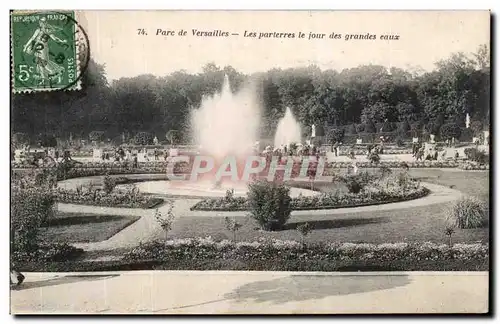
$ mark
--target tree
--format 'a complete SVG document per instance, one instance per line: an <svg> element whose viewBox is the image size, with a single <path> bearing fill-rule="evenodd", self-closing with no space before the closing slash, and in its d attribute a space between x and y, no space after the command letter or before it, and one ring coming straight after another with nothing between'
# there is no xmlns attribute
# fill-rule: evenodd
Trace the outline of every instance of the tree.
<svg viewBox="0 0 500 324"><path fill-rule="evenodd" d="M165 134L170 130L177 130L177 136L169 137L175 144L187 138L191 110L199 106L205 96L221 90L225 74L229 77L231 91L236 91L248 80L255 80L257 97L262 99L262 122L259 136L273 137L284 107L293 107L295 116L301 125L317 124L317 136L321 136L321 125L327 124L337 128L348 125L363 125L357 130L352 126L347 126L346 133L350 135L360 132L373 132L381 130L378 125L374 131L369 123L380 124L386 120L390 123L407 121L411 124L418 121L426 124L431 120L440 120L438 128L447 120L456 116L462 120L467 112L474 119L487 125L490 119L490 51L487 45L483 45L474 53L455 53L437 63L433 71L416 73L413 68L403 69L392 67L389 72L385 66L367 65L341 70L322 70L315 66L279 69L245 75L230 66L220 67L212 63L205 65L201 73L193 74L180 70L165 76L143 75L115 80L109 84L106 77L106 67L91 59L82 77L82 89L78 91L14 94L11 100L12 132L26 133L31 141L35 142L38 132L51 134L62 140L77 129L81 132L75 136L82 137L97 129L106 130L106 137L114 138L123 133L136 133L143 130L157 134Z"/></svg>
<svg viewBox="0 0 500 324"><path fill-rule="evenodd" d="M418 119L419 116L418 116L416 107L411 103L403 102L401 102L396 105L396 110L398 117L400 121L414 120Z"/></svg>
<svg viewBox="0 0 500 324"><path fill-rule="evenodd" d="M242 226L242 225L235 220L235 219L227 217L225 217L225 226L227 230L232 232L233 234L233 240L235 243L236 239L236 234Z"/></svg>
<svg viewBox="0 0 500 324"><path fill-rule="evenodd" d="M165 236L165 243L167 242L168 236L168 232L172 229L172 225L175 219L175 215L173 213L173 209L174 203L170 201L168 203L167 201L168 206L167 215L163 215L157 208L155 211L155 216L154 214L155 219L160 226L164 232Z"/></svg>
<svg viewBox="0 0 500 324"><path fill-rule="evenodd" d="M166 135L166 139L168 140L171 145L174 145L174 142L178 139L179 135L177 130L169 130Z"/></svg>
<svg viewBox="0 0 500 324"><path fill-rule="evenodd" d="M339 143L343 142L345 133L344 129L340 129L336 128L338 129L330 129L329 131L328 138L330 143Z"/></svg>
<svg viewBox="0 0 500 324"><path fill-rule="evenodd" d="M89 140L92 142L99 142L103 141L104 136L104 132L102 131L92 131L89 135Z"/></svg>
<svg viewBox="0 0 500 324"><path fill-rule="evenodd" d="M448 140L454 139L452 138L458 139L461 133L461 129L457 124L453 123L448 123L450 124L444 124L440 129L441 138L444 139L450 139Z"/></svg>
<svg viewBox="0 0 500 324"><path fill-rule="evenodd" d="M38 138L38 144L42 147L50 148L52 147L56 147L57 145L57 140L55 136L51 134L40 134Z"/></svg>
<svg viewBox="0 0 500 324"><path fill-rule="evenodd" d="M152 134L148 132L140 132L136 134L134 138L134 144L137 145L152 145L153 143L154 138L153 134Z"/></svg>
<svg viewBox="0 0 500 324"><path fill-rule="evenodd" d="M367 120L365 124L364 125L364 131L367 133L376 133L376 129L374 124L371 120Z"/></svg>
<svg viewBox="0 0 500 324"><path fill-rule="evenodd" d="M357 133L356 129L355 124L349 124L346 129L345 133L349 135L353 135L357 134Z"/></svg>
<svg viewBox="0 0 500 324"><path fill-rule="evenodd" d="M398 128L398 132L400 136L405 136L408 131L410 130L410 126L406 118L399 124Z"/></svg>
<svg viewBox="0 0 500 324"><path fill-rule="evenodd" d="M480 136L483 130L483 125L481 121L473 120L475 121L471 121L470 126L471 129L474 135L475 136Z"/></svg>

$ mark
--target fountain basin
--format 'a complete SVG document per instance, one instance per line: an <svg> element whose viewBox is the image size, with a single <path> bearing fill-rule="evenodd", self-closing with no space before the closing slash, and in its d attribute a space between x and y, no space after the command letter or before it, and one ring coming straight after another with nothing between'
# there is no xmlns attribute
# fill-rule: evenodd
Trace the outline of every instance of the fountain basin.
<svg viewBox="0 0 500 324"><path fill-rule="evenodd" d="M184 196L205 198L208 197L224 197L227 190L234 189L234 197L246 197L248 190L248 188L246 184L242 182L224 182L218 186L215 186L213 182L208 181L204 182L174 181L148 181L137 183L134 185L143 193L173 196ZM291 187L290 192L291 197L319 195L320 192L306 189ZM129 185L118 185L116 189L124 189Z"/></svg>

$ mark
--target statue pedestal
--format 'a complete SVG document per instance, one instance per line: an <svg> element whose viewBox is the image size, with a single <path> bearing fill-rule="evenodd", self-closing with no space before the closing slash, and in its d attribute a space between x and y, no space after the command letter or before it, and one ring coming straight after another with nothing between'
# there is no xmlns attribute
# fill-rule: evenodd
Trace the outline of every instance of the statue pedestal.
<svg viewBox="0 0 500 324"><path fill-rule="evenodd" d="M102 149L93 149L93 159L98 160L100 160L102 157Z"/></svg>
<svg viewBox="0 0 500 324"><path fill-rule="evenodd" d="M484 131L484 138L483 145L488 146L489 144L489 140L490 132L488 131Z"/></svg>

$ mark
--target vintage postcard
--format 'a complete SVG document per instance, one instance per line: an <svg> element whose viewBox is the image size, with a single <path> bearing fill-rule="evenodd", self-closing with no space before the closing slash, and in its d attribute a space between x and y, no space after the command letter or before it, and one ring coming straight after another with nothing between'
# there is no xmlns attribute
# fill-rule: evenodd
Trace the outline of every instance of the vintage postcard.
<svg viewBox="0 0 500 324"><path fill-rule="evenodd" d="M12 314L403 314L488 313L490 254L490 11L127 11L15 10L10 13L11 121L10 297Z"/></svg>

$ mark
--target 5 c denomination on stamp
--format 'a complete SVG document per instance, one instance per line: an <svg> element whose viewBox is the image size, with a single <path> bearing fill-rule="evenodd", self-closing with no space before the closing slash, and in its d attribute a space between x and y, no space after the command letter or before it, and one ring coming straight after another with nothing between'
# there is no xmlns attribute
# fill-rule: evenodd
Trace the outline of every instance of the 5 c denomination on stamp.
<svg viewBox="0 0 500 324"><path fill-rule="evenodd" d="M12 12L11 17L11 53L12 75L12 89L14 93L25 92L68 90L75 90L80 89L80 78L82 70L80 64L80 56L78 51L88 49L88 44L82 44L82 37L79 37L79 27L75 20L75 15L73 11L67 12Z"/></svg>

